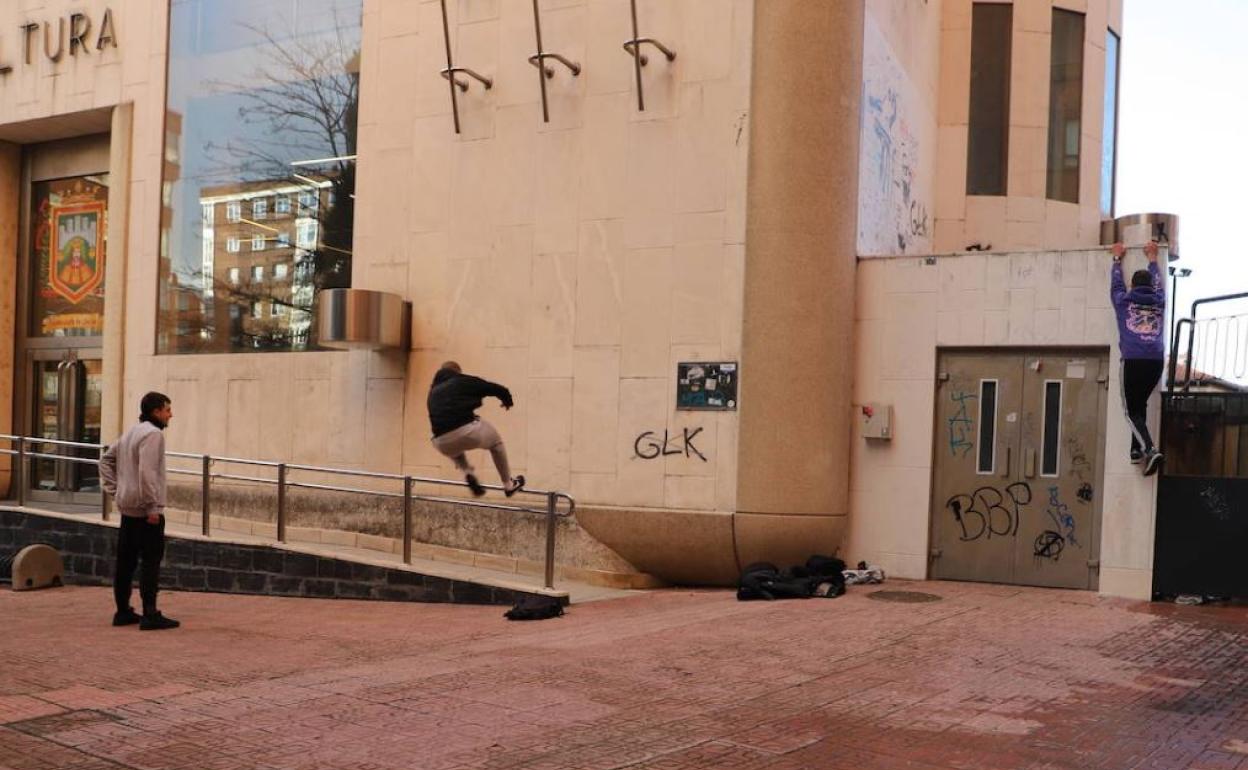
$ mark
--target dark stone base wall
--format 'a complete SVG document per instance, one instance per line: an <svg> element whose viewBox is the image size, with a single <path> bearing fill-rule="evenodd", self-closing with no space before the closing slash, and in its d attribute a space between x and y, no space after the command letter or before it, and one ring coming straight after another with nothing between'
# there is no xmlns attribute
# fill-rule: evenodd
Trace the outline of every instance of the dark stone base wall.
<svg viewBox="0 0 1248 770"><path fill-rule="evenodd" d="M166 549L161 574L162 589L302 597L509 605L527 592L499 588L408 571L268 547L184 539L172 536L166 538ZM66 583L86 585L111 585L114 570L117 529L102 523L0 509L0 555L11 555L28 545L42 543L58 549L64 561Z"/></svg>

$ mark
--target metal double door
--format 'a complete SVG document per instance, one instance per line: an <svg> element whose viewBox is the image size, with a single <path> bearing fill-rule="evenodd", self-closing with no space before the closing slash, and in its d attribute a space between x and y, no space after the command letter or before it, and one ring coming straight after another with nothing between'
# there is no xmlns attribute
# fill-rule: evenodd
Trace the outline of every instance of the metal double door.
<svg viewBox="0 0 1248 770"><path fill-rule="evenodd" d="M932 578L1085 589L1096 588L1098 580L1104 443L1109 358L1105 350L1059 350L1026 352L946 351L939 356L930 557Z"/></svg>
<svg viewBox="0 0 1248 770"><path fill-rule="evenodd" d="M35 455L52 455L70 458L95 459L99 450L56 443L40 444L37 439L98 445L101 437L102 361L99 349L67 349L30 350L27 355L30 389L28 398L31 442L27 450ZM98 505L101 491L98 468L93 464L33 456L27 458L27 499L49 502Z"/></svg>

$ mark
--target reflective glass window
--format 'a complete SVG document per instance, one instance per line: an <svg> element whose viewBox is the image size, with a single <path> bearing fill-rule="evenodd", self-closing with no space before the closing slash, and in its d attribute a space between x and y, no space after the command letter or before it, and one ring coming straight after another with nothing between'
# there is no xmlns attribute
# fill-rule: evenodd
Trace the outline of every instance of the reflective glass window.
<svg viewBox="0 0 1248 770"><path fill-rule="evenodd" d="M161 353L306 350L315 347L312 311L316 291L349 286L351 268L362 0L171 0L163 186L169 190L169 204L162 213L161 238L167 249L161 261L158 349ZM263 275L262 252L285 248L294 267L289 280L259 286L238 284L237 275ZM183 310L172 299L187 291L201 299ZM261 314L280 290L287 310ZM290 249L288 234L293 228L298 248Z"/></svg>
<svg viewBox="0 0 1248 770"><path fill-rule="evenodd" d="M968 139L967 195L1005 195L1007 190L1009 139L1011 57L1012 45L1012 5L997 3L975 3L973 7L970 97Z"/></svg>
<svg viewBox="0 0 1248 770"><path fill-rule="evenodd" d="M1116 143L1118 124L1118 94L1120 51L1120 37L1111 30L1106 33L1106 66L1103 114L1101 173L1101 212L1103 217L1112 219L1115 203L1116 165Z"/></svg>
<svg viewBox="0 0 1248 770"><path fill-rule="evenodd" d="M1048 134L1047 195L1049 199L1074 203L1079 203L1080 156L1082 132L1082 112L1085 18L1083 14L1054 8L1052 18L1049 119Z"/></svg>

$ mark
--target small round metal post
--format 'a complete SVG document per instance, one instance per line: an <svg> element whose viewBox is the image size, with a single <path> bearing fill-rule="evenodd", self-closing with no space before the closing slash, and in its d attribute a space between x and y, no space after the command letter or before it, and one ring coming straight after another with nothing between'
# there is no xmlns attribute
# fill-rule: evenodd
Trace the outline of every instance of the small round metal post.
<svg viewBox="0 0 1248 770"><path fill-rule="evenodd" d="M286 481L287 469L285 464L281 463L277 467L277 541L286 543L287 519L287 507L286 496L287 488Z"/></svg>
<svg viewBox="0 0 1248 770"><path fill-rule="evenodd" d="M405 564L411 564L412 558L412 514L412 496L413 480L411 476L404 476L403 522L403 560Z"/></svg>
<svg viewBox="0 0 1248 770"><path fill-rule="evenodd" d="M208 455L203 455L201 467L201 507L202 515L201 519L202 527L202 534L206 536L210 535L210 497L211 475L212 458Z"/></svg>
<svg viewBox="0 0 1248 770"><path fill-rule="evenodd" d="M24 437L18 437L16 440L16 467L13 476L15 482L17 486L17 500L19 507L25 505L27 476L26 471L26 441Z"/></svg>
<svg viewBox="0 0 1248 770"><path fill-rule="evenodd" d="M547 495L547 518L545 560L545 587L554 588L554 567L556 536L556 512L558 500L558 494L550 491Z"/></svg>

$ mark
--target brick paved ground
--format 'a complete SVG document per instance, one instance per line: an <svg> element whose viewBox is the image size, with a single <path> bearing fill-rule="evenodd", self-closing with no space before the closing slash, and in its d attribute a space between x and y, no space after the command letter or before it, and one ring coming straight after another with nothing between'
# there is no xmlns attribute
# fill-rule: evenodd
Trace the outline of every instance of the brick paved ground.
<svg viewBox="0 0 1248 770"><path fill-rule="evenodd" d="M167 593L165 610L187 623L181 630L157 634L108 627L109 593L100 588L0 594L0 769L44 770L337 768L359 770L396 768L530 770L838 769L1037 768L1248 768L1248 613L1243 609L1136 605L1081 593L942 583L893 585L940 594L939 603L901 604L870 600L861 586L838 600L738 604L728 592L667 591L574 607L565 618L537 623L507 623L496 608Z"/></svg>

